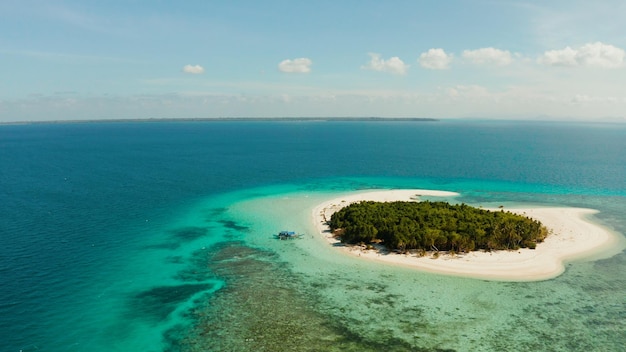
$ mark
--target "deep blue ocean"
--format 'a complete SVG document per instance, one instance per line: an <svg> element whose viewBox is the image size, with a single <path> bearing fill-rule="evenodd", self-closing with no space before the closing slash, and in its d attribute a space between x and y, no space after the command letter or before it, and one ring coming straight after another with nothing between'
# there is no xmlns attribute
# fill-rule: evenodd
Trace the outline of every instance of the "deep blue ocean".
<svg viewBox="0 0 626 352"><path fill-rule="evenodd" d="M554 351L579 350L617 351L626 340L626 262L624 253L605 259L570 264L562 277L538 283L498 283L414 273L411 280L428 280L433 290L498 292L500 298L524 292L529 301L518 314L500 315L504 308L492 312L500 318L499 331L483 332L467 323L468 332L446 321L448 331L418 331L442 316L428 310L434 305L419 307L422 323L400 327L392 316L378 324L387 328L375 338L365 331L365 322L345 311L359 311L361 304L338 301L334 307L327 298L351 288L335 286L332 274L323 280L299 270L273 266L297 257L296 249L251 245L260 228L280 226L267 216L257 220L252 201L308 193L317 198L335 192L375 188L425 188L460 192L465 203L515 202L586 207L600 210L596 220L623 236L626 231L626 124L445 120L425 122L337 121L225 121L65 123L0 125L0 351L120 351L295 350L289 339L295 334L302 342L296 350L467 350L461 346L483 346L486 351L546 350L540 341L549 341ZM295 326L316 325L285 337L281 345L266 343L273 332L250 324L275 314ZM473 301L462 296L448 298L462 311L483 312L492 308L476 297ZM263 297L286 294L292 291L307 299L269 307ZM368 291L393 295L398 307L413 299L395 292L391 284ZM533 319L524 335L515 329L523 319ZM346 270L334 275L354 276ZM569 304L557 304L556 296ZM392 281L394 272L383 280Z"/></svg>

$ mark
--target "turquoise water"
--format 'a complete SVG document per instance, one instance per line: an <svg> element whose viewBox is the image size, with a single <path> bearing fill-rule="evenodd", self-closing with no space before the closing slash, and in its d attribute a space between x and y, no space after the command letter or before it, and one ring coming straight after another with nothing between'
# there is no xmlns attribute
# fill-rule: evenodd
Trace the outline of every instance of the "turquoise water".
<svg viewBox="0 0 626 352"><path fill-rule="evenodd" d="M607 259L569 263L564 274L552 280L524 283L493 282L430 274L365 262L338 254L312 237L288 243L273 240L272 234L284 228L311 233L310 209L339 193L372 188L428 188L461 192L457 200L472 204L505 203L582 206L601 210L594 219L624 236L626 227L626 125L442 121L438 122L206 122L70 124L0 126L0 237L0 351L91 351L134 350L151 351L404 350L509 351L619 351L626 340L626 292L624 252Z"/></svg>

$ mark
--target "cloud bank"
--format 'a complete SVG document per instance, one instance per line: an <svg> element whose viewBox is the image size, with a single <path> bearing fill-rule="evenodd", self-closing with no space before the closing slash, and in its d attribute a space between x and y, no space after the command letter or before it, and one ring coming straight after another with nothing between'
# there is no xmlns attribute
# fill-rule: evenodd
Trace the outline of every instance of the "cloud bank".
<svg viewBox="0 0 626 352"><path fill-rule="evenodd" d="M573 94L569 91L546 95L532 87L510 87L504 90L491 90L481 85L454 85L442 87L436 91L426 92L400 90L370 90L299 92L293 94L275 93L264 95L234 94L199 92L188 94L181 93L125 96L94 96L90 97L40 96L14 100L0 100L0 121L15 121L18 115L20 121L125 118L168 118L177 117L186 118L209 117L267 117L286 116L292 117L385 116L396 117L417 116L441 118L468 117L476 116L499 118L531 118L545 115L569 120L573 118L590 119L601 119L626 122L623 113L626 108L626 96L599 95L583 92Z"/></svg>

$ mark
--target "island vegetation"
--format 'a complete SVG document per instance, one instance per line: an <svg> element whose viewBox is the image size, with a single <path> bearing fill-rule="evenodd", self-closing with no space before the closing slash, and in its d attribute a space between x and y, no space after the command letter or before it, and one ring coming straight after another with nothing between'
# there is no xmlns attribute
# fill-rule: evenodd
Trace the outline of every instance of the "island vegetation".
<svg viewBox="0 0 626 352"><path fill-rule="evenodd" d="M329 222L330 229L343 243L354 244L362 244L381 243L390 250L403 251L411 250L430 251L469 252L473 250L513 250L521 248L535 248L538 243L543 241L549 232L538 220L504 211L490 211L462 204L450 204L446 202L410 202L406 201L386 202L362 201L345 207L333 214Z"/></svg>

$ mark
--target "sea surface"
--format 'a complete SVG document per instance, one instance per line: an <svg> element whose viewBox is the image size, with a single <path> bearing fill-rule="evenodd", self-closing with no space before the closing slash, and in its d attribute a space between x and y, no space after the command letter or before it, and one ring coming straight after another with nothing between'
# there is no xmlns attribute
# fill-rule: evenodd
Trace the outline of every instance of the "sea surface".
<svg viewBox="0 0 626 352"><path fill-rule="evenodd" d="M318 203L342 193L370 189L417 188L460 192L453 201L477 205L513 204L587 207L601 211L591 219L623 237L626 232L626 124L457 120L396 122L398 121L221 121L62 123L0 126L0 351L534 351L622 351L626 340L626 253L569 262L563 275L540 282L498 282L439 275L365 261L344 255L314 236L311 211ZM297 241L277 241L272 235L283 229L307 234Z"/></svg>

